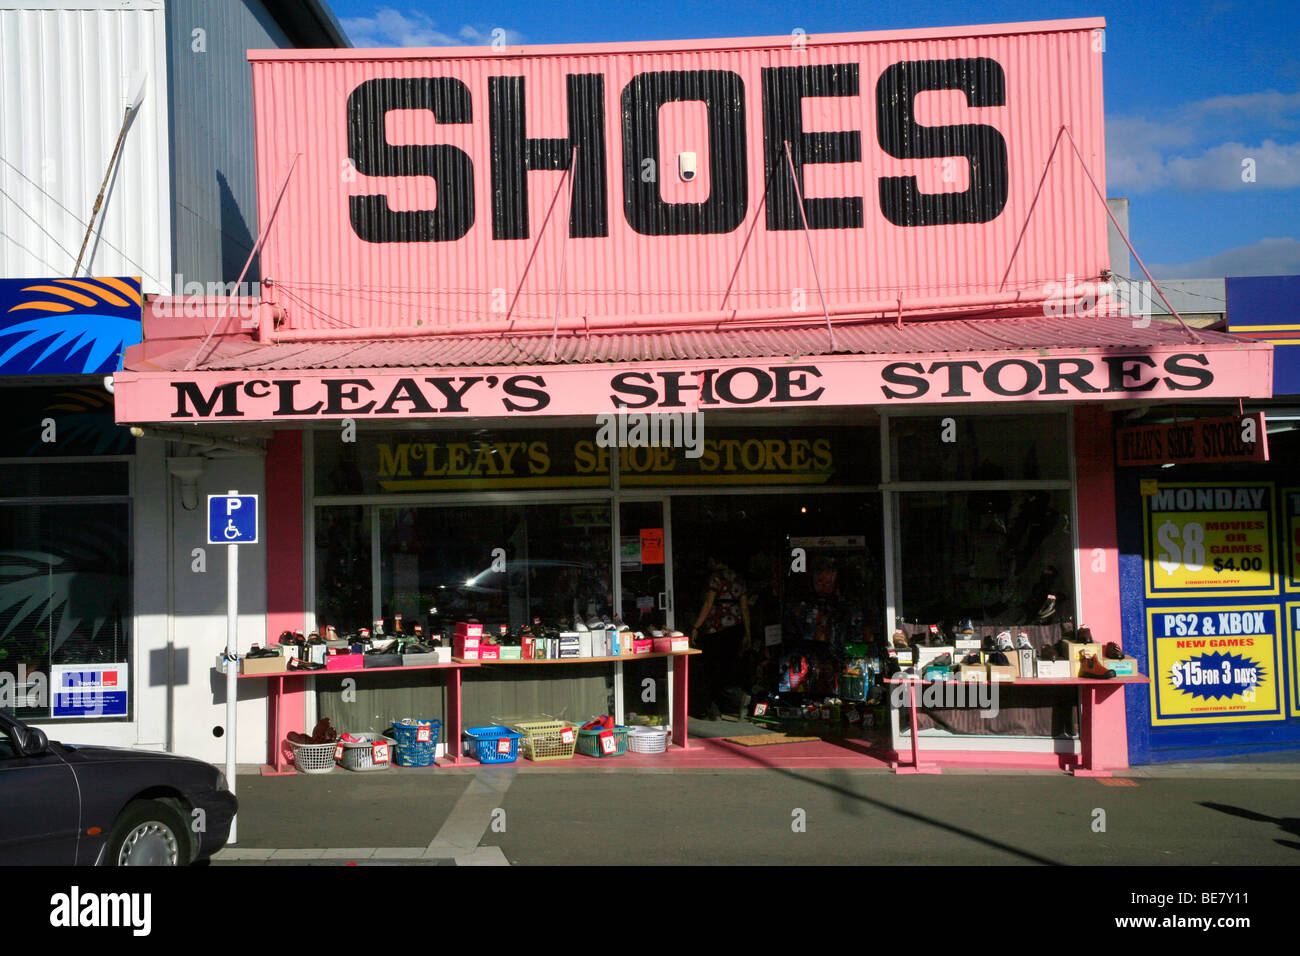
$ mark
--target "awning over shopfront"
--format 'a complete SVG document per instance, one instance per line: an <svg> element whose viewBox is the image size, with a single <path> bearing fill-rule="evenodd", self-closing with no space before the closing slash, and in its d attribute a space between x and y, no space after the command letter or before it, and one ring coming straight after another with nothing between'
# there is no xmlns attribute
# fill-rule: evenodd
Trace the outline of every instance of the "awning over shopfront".
<svg viewBox="0 0 1300 956"><path fill-rule="evenodd" d="M1116 316L965 320L837 326L833 354L825 326L787 329L707 329L658 333L459 336L261 345L244 336L217 340L201 351L199 341L147 359L128 356L127 370L115 377L116 415L121 423L275 421L351 418L476 417L511 415L590 415L624 411L691 411L720 408L925 405L966 402L1240 399L1271 396L1272 346L1212 332L1193 333L1166 323Z"/></svg>

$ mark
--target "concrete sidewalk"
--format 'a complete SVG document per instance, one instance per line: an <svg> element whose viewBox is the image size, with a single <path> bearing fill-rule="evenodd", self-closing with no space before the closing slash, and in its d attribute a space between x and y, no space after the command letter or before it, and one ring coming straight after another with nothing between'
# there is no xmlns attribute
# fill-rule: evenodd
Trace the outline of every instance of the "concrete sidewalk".
<svg viewBox="0 0 1300 956"><path fill-rule="evenodd" d="M813 863L839 864L1294 865L1300 862L1300 819L1296 807L1295 765L1276 764L1278 777L1250 767L1192 777L1169 767L1107 779L1084 779L1043 772L965 773L902 777L881 770L805 769L585 772L504 772L507 768L266 778L240 777L240 843L221 852L217 865L365 865L640 864L663 865Z"/></svg>

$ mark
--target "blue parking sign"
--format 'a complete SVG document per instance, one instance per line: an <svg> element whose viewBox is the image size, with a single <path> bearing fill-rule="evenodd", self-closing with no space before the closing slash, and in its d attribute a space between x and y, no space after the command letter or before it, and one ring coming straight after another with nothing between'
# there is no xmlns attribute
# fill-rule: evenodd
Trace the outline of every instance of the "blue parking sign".
<svg viewBox="0 0 1300 956"><path fill-rule="evenodd" d="M256 544L258 539L257 495L209 495L208 544Z"/></svg>

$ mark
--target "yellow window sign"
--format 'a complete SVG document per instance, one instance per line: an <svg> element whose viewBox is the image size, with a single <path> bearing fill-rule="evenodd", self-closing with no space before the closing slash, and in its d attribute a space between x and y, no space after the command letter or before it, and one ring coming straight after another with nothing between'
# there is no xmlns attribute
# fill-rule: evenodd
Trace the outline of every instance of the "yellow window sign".
<svg viewBox="0 0 1300 956"><path fill-rule="evenodd" d="M1278 607L1265 605L1206 608L1179 607L1147 610L1148 646L1152 683L1151 705L1153 726L1285 720L1279 681L1281 624Z"/></svg>
<svg viewBox="0 0 1300 956"><path fill-rule="evenodd" d="M1269 483L1162 484L1156 493L1144 499L1145 565L1146 593L1148 597L1208 597L1218 595L1272 595L1280 592L1274 559L1274 517L1273 486Z"/></svg>

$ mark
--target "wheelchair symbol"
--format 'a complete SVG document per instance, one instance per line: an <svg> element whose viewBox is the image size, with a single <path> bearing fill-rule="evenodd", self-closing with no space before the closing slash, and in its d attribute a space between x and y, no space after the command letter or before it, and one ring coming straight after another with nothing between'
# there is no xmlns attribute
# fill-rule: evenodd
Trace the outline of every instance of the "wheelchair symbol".
<svg viewBox="0 0 1300 956"><path fill-rule="evenodd" d="M241 537L241 533L239 529L235 527L233 519L229 519L227 527L222 531L227 540L233 540Z"/></svg>

